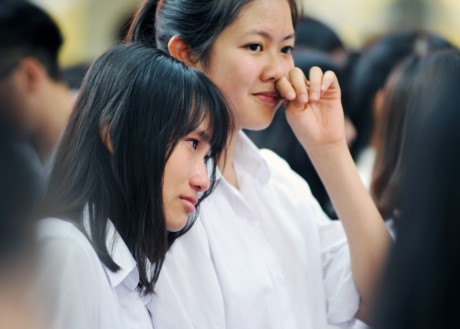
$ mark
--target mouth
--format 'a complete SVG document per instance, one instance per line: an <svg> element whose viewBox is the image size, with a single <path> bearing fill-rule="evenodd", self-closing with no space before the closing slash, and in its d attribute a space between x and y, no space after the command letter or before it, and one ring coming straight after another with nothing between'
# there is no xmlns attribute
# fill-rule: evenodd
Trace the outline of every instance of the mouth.
<svg viewBox="0 0 460 329"><path fill-rule="evenodd" d="M274 105L278 103L281 99L279 93L275 92L260 92L258 93L254 93L253 96L254 96L262 102L267 104Z"/></svg>
<svg viewBox="0 0 460 329"><path fill-rule="evenodd" d="M196 205L198 201L196 197L192 197L182 196L179 198L184 206L184 207L188 213L192 213L195 212L196 208Z"/></svg>

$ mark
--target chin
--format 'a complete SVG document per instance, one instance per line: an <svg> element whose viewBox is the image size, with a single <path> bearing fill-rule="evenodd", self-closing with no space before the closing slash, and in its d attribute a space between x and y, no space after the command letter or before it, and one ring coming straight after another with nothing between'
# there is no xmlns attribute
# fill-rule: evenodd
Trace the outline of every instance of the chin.
<svg viewBox="0 0 460 329"><path fill-rule="evenodd" d="M276 110L269 114L267 113L266 115L255 118L250 118L252 119L247 121L243 128L249 130L254 131L258 131L263 130L269 127L273 120Z"/></svg>
<svg viewBox="0 0 460 329"><path fill-rule="evenodd" d="M167 221L167 231L170 232L177 232L183 229L186 225L188 221L188 216L186 216L186 218L182 220L179 220ZM181 216L175 216L176 219L180 217Z"/></svg>

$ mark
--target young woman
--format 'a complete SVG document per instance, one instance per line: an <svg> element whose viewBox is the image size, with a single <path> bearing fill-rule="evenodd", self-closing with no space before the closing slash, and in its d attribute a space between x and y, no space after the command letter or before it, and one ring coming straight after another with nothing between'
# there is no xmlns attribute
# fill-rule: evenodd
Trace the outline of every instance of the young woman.
<svg viewBox="0 0 460 329"><path fill-rule="evenodd" d="M155 46L187 64L200 69L223 91L235 109L236 124L226 158L219 165L223 177L211 198L207 199L200 212L200 219L190 232L170 249L151 304L155 326L159 328L286 328L325 328L328 324L349 325L356 316L365 317L390 239L379 213L359 178L345 140L343 111L340 100L340 88L333 72L323 73L317 66L311 69L308 82L300 69L295 68L291 54L294 43L294 25L297 11L294 0L163 0L145 2L135 18L127 39ZM281 159L271 152L259 151L240 130L264 128L269 125L275 112L284 100L287 118L297 138L309 155L331 197L341 222L331 223L309 191L308 185Z"/></svg>
<svg viewBox="0 0 460 329"><path fill-rule="evenodd" d="M124 45L110 50L99 58L91 68L85 80L79 98L59 147L50 181L47 216L51 216L40 223L40 239L43 249L41 281L39 286L50 301L50 328L153 328L150 309L147 304L159 275L166 252L172 241L190 228L196 216L196 210L202 200L208 196L215 184L215 161L207 163L210 158L218 160L227 142L229 132L232 128L232 116L221 93L201 72L189 68L160 51L139 45Z"/></svg>
<svg viewBox="0 0 460 329"><path fill-rule="evenodd" d="M409 153L402 169L403 177L400 184L401 198L401 219L398 223L398 237L391 255L385 277L382 283L382 293L378 304L375 328L413 329L444 328L460 328L460 319L458 315L460 286L458 284L460 257L459 241L460 225L458 218L460 211L460 157L458 151L460 147L460 119L458 87L460 83L460 52L454 51L430 55L421 60L414 78L415 82L410 89L409 111L415 114L407 122L406 148L414 151Z"/></svg>

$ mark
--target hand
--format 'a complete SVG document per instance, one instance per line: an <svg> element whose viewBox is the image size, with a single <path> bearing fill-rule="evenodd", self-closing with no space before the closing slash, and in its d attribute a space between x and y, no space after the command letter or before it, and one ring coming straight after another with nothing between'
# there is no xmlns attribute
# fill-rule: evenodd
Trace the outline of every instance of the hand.
<svg viewBox="0 0 460 329"><path fill-rule="evenodd" d="M285 99L287 119L299 141L309 153L319 149L323 146L337 144L345 142L345 127L343 110L341 102L341 93L339 84L336 75L331 71L324 72L318 67L312 67L310 70L310 81L308 81L303 73L298 67L291 70L288 77L284 77L277 81L276 86L281 96Z"/></svg>

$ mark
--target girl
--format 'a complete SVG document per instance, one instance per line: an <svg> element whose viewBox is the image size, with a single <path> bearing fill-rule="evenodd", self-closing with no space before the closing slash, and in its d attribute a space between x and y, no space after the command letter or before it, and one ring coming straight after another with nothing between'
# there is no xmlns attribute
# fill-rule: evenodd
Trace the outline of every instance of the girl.
<svg viewBox="0 0 460 329"><path fill-rule="evenodd" d="M407 113L414 113L405 122L407 127L404 145L407 159L402 166L403 178L400 183L401 199L401 215L398 223L398 237L391 255L382 287L382 291L378 305L375 328L388 328L401 329L456 328L460 327L460 319L458 315L460 286L458 286L458 275L460 268L460 252L459 245L460 224L458 217L460 210L460 157L458 151L460 147L460 119L458 87L460 83L460 51L450 51L429 55L420 60L414 76L414 82L408 89L409 99Z"/></svg>
<svg viewBox="0 0 460 329"><path fill-rule="evenodd" d="M209 158L219 159L227 141L227 134L232 128L231 114L217 88L201 73L187 67L161 52L139 45L126 45L114 48L98 59L88 73L75 108L58 150L50 182L48 218L40 223L40 236L43 247L42 271L40 288L45 289L50 302L51 328L152 328L150 308L146 306L154 289L168 247L173 240L187 231L193 224L197 208L203 199L207 197L215 185L215 164L209 163L210 178L205 164Z"/></svg>
<svg viewBox="0 0 460 329"><path fill-rule="evenodd" d="M187 64L203 71L223 91L235 109L236 122L226 158L219 163L222 178L213 195L203 205L198 224L170 250L154 296L151 303L155 326L159 328L239 328L326 328L328 323L347 326L356 316L365 317L390 239L379 213L359 178L345 140L343 111L340 100L340 91L335 74L313 67L307 80L301 70L294 67L291 51L294 45L294 24L297 14L295 0L151 0L145 2L135 18L127 39L153 45ZM308 185L279 157L269 151L260 151L241 133L241 129L262 129L269 125L275 112L284 100L287 118L297 138L307 152L324 183L342 223L331 223L309 191Z"/></svg>

